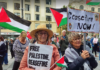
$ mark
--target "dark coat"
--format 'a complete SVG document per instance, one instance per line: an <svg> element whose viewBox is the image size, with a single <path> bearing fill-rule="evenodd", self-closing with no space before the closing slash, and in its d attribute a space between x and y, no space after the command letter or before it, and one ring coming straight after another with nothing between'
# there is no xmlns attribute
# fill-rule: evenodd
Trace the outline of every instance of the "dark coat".
<svg viewBox="0 0 100 70"><path fill-rule="evenodd" d="M90 58L88 58L84 60L81 56L77 57L76 61L75 59L74 62L69 62L66 55L64 58L66 63L67 63L68 67L68 68L65 69L68 70L84 70L84 69L83 65L86 60L88 60L89 61L91 70L92 70L98 66L98 64L93 55L90 54ZM76 51L76 50L75 49L75 51ZM78 52L77 51L77 53L78 53Z"/></svg>
<svg viewBox="0 0 100 70"><path fill-rule="evenodd" d="M10 41L9 45L10 47L10 51L14 50L13 49L13 45Z"/></svg>
<svg viewBox="0 0 100 70"><path fill-rule="evenodd" d="M5 41L5 44L6 48L5 46L6 50L6 53L8 53L8 41Z"/></svg>
<svg viewBox="0 0 100 70"><path fill-rule="evenodd" d="M0 46L0 56L1 54L4 58L6 51L6 47L4 43Z"/></svg>
<svg viewBox="0 0 100 70"><path fill-rule="evenodd" d="M62 37L61 35L59 42L61 50L61 51L65 51L69 43L68 41L68 37L66 36L64 40L61 40L61 36Z"/></svg>

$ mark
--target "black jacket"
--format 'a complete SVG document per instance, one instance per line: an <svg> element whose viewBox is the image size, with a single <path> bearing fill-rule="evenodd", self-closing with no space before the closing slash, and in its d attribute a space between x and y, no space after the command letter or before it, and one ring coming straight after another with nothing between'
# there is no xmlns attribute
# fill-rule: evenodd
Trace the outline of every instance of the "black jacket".
<svg viewBox="0 0 100 70"><path fill-rule="evenodd" d="M6 53L8 53L8 41L5 42L6 46L5 44L6 48Z"/></svg>
<svg viewBox="0 0 100 70"><path fill-rule="evenodd" d="M67 62L68 68L65 69L68 70L84 70L84 69L83 65L86 60L88 60L89 61L91 70L92 70L98 66L98 64L93 55L90 55L90 58L88 58L85 60L80 56L75 60L73 61L75 62L68 62L68 59L66 58L67 56L64 57L66 64ZM76 50L75 49L75 51L76 51ZM77 51L77 53L78 53L78 52Z"/></svg>
<svg viewBox="0 0 100 70"><path fill-rule="evenodd" d="M5 56L6 51L6 47L4 43L0 46L0 55Z"/></svg>

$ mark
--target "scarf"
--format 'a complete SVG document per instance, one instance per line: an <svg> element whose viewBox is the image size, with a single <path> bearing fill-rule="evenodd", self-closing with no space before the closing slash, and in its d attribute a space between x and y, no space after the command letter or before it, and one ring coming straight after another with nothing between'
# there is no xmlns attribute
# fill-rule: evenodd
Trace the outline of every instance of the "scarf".
<svg viewBox="0 0 100 70"><path fill-rule="evenodd" d="M72 47L71 49L72 45L68 45L70 46L66 49L65 54L65 55L69 62L74 62L74 60L78 59L76 58L80 56L79 55ZM88 66L90 65L89 61L86 60L83 65L84 69L85 70L90 70L92 69ZM88 46L86 46L87 51L91 54L92 54L92 52Z"/></svg>

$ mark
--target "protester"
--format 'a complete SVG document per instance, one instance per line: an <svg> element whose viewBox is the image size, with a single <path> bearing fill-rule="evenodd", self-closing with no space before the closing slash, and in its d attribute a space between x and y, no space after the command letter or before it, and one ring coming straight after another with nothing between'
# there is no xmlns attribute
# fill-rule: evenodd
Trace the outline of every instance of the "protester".
<svg viewBox="0 0 100 70"><path fill-rule="evenodd" d="M93 41L95 37L96 39L96 34L94 34L92 40L91 38L90 42L92 46L92 52L95 52L95 57L99 57L97 55L97 51L99 48L99 42L95 43Z"/></svg>
<svg viewBox="0 0 100 70"><path fill-rule="evenodd" d="M10 46L11 58L15 57L14 56L13 46L14 42L12 37L10 40L9 46Z"/></svg>
<svg viewBox="0 0 100 70"><path fill-rule="evenodd" d="M64 55L65 51L66 47L67 49L68 43L68 37L66 35L66 31L64 29L62 32L62 36L61 36L59 41L61 50L62 56Z"/></svg>
<svg viewBox="0 0 100 70"><path fill-rule="evenodd" d="M53 42L55 37L57 40L57 42L59 42L59 38L57 36L55 32L52 38L52 40Z"/></svg>
<svg viewBox="0 0 100 70"><path fill-rule="evenodd" d="M29 41L26 40L27 34L25 31L22 31L19 38L15 41L13 46L13 50L15 54L15 59L14 64L12 70L18 70L20 63L24 53L25 48L29 45Z"/></svg>
<svg viewBox="0 0 100 70"><path fill-rule="evenodd" d="M82 42L80 35L76 33L71 33L70 35L69 33L68 39L69 43L68 47L65 52L65 62L66 62L68 66L69 67L65 69L68 70L92 70L98 66L98 64L93 55L92 54L92 50L90 50L90 49L86 44L86 50L83 50L84 45L83 47Z"/></svg>
<svg viewBox="0 0 100 70"><path fill-rule="evenodd" d="M86 45L87 45L91 48L90 40L91 38L89 35L87 38Z"/></svg>
<svg viewBox="0 0 100 70"><path fill-rule="evenodd" d="M6 48L5 54L3 62L6 64L4 65L8 65L8 42L6 38L4 41ZM2 62L2 64L3 64L3 63Z"/></svg>
<svg viewBox="0 0 100 70"><path fill-rule="evenodd" d="M57 38L54 38L54 42L56 46L58 49L60 56L61 58L61 51L59 43L57 42Z"/></svg>
<svg viewBox="0 0 100 70"><path fill-rule="evenodd" d="M51 64L50 63L51 67L59 58L60 60L60 56L56 46L49 43L48 40L53 36L53 32L51 30L47 29L46 25L40 25L37 27L38 28L32 31L31 31L30 35L34 38L36 39L35 45L36 44L38 44L49 45L53 47L53 52L50 53L52 53ZM27 61L28 57L27 58L28 54L28 46L26 49L23 57L20 65L19 70L34 70L36 69L28 68L28 67L27 63L28 65ZM61 68L55 65L49 70L61 70ZM45 49L44 50L45 52Z"/></svg>
<svg viewBox="0 0 100 70"><path fill-rule="evenodd" d="M3 70L2 65L4 57L6 53L6 48L3 37L1 35L0 38L0 70Z"/></svg>

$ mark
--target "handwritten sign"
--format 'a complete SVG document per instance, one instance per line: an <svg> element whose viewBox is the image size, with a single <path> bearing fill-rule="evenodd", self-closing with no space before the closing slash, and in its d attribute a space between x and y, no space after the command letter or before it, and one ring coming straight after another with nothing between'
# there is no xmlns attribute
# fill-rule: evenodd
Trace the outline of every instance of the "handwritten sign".
<svg viewBox="0 0 100 70"><path fill-rule="evenodd" d="M35 69L36 70L50 70L51 61L53 49L53 47L52 46L37 44L30 44L28 52L28 61L27 59L28 63L28 67L31 68Z"/></svg>
<svg viewBox="0 0 100 70"><path fill-rule="evenodd" d="M93 41L94 44L97 44L98 42L98 38L94 38Z"/></svg>
<svg viewBox="0 0 100 70"><path fill-rule="evenodd" d="M99 17L100 17L98 13L86 12L88 11L81 10L77 10L68 8L68 26L67 24L68 31L73 32L71 31L80 32L92 32L99 33Z"/></svg>

